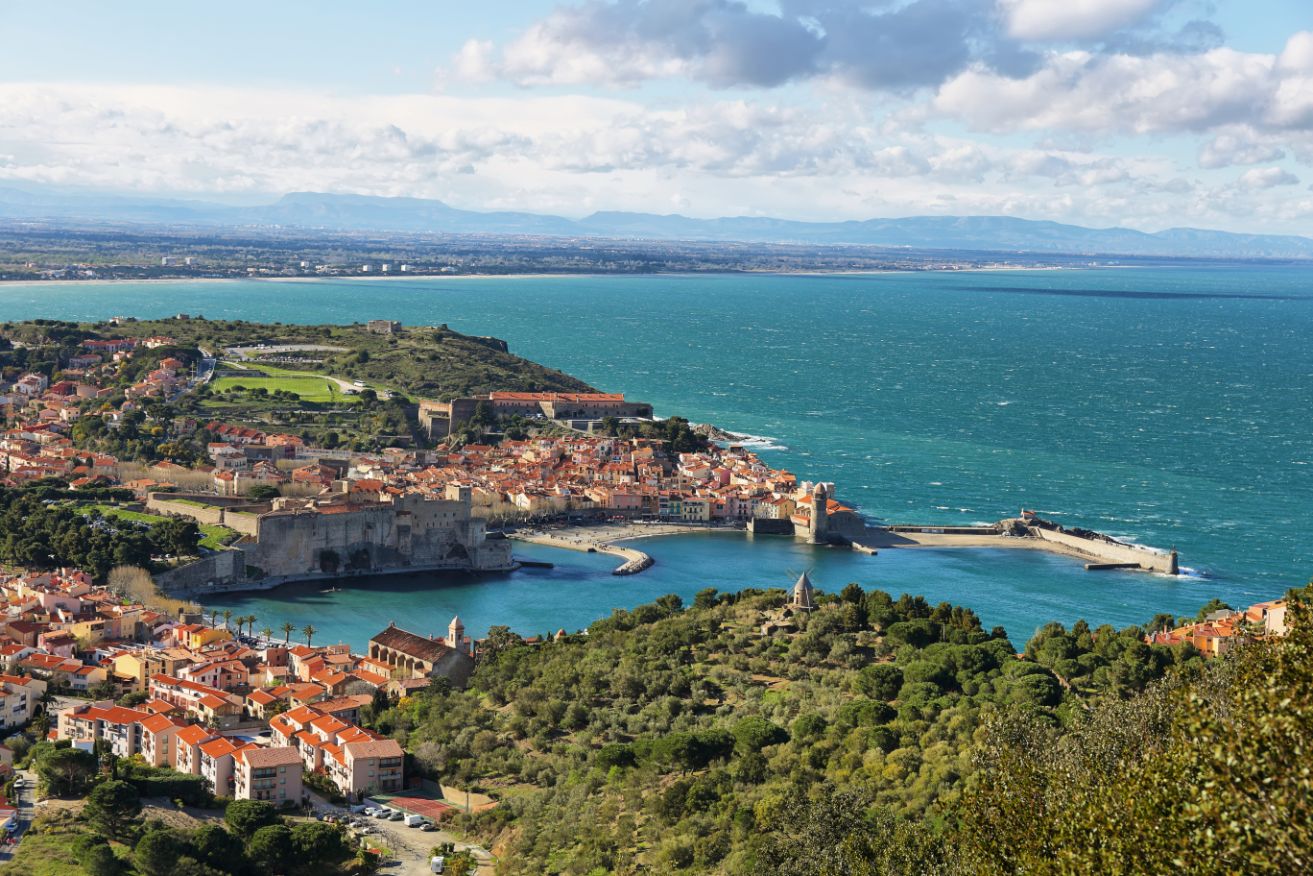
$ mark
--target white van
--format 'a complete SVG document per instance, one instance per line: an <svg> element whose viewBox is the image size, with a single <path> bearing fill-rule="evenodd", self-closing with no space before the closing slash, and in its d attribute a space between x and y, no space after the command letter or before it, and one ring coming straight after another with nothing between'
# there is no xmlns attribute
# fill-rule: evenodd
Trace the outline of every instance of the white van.
<svg viewBox="0 0 1313 876"><path fill-rule="evenodd" d="M424 823L425 819L421 815L415 814L407 814L404 819L404 824L408 827L417 827Z"/></svg>
<svg viewBox="0 0 1313 876"><path fill-rule="evenodd" d="M431 858L431 872L435 874L441 874L445 872L445 859L441 856L435 856Z"/></svg>

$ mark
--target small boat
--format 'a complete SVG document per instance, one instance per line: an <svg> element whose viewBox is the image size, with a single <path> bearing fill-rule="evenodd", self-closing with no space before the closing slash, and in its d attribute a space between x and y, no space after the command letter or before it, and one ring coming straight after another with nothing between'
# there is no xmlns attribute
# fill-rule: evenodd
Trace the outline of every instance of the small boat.
<svg viewBox="0 0 1313 876"><path fill-rule="evenodd" d="M851 548L855 551L873 556L878 554L878 549L855 542L852 542Z"/></svg>
<svg viewBox="0 0 1313 876"><path fill-rule="evenodd" d="M318 592L324 593L328 593L339 592L342 588L334 586L334 587L323 588Z"/></svg>

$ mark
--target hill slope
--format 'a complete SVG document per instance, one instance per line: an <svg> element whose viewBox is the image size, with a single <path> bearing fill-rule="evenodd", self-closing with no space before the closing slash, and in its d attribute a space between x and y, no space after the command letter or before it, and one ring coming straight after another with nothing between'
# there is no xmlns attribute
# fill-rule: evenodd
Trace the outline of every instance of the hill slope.
<svg viewBox="0 0 1313 876"><path fill-rule="evenodd" d="M174 338L182 346L201 346L215 353L231 347L298 345L317 346L333 349L290 351L285 355L294 361L276 361L280 367L310 371L395 389L415 398L445 399L499 390L580 392L593 391L591 386L573 377L510 353L504 341L461 334L444 325L433 327L407 326L399 334L375 334L362 325L273 325L234 321L194 319L132 322L113 327L102 325L96 327L101 333L140 337L160 335Z"/></svg>

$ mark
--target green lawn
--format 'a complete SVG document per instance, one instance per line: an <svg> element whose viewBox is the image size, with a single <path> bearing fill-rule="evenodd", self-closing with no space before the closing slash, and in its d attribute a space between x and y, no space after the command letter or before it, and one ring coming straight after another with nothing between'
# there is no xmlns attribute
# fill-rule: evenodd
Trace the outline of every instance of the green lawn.
<svg viewBox="0 0 1313 876"><path fill-rule="evenodd" d="M358 396L344 394L338 385L324 376L251 363L223 363L225 367L242 368L251 372L250 376L217 378L210 383L211 392L215 394L227 391L239 386L248 390L263 389L271 393L275 391L291 392L307 402L337 404L348 404L358 402Z"/></svg>
<svg viewBox="0 0 1313 876"><path fill-rule="evenodd" d="M239 533L223 525L198 524L203 537L199 543L201 547L216 550L230 543L240 537ZM87 510L94 508L104 516L145 524L152 524L166 520L164 516L128 510L109 505L98 504L91 506L86 506ZM202 503L189 503L199 505Z"/></svg>

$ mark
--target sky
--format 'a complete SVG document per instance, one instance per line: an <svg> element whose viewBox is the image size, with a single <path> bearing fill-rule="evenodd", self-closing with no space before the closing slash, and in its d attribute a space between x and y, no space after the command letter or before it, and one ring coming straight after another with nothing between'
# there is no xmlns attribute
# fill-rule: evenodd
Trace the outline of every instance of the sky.
<svg viewBox="0 0 1313 876"><path fill-rule="evenodd" d="M1184 225L1247 232L1313 234L1313 2L1296 0L526 0L477 4L452 0L155 2L7 1L0 28L0 187L54 187L262 204L292 190L435 198L468 210L514 209L579 217L598 210L836 220L915 215L1004 215L1154 231Z"/></svg>

